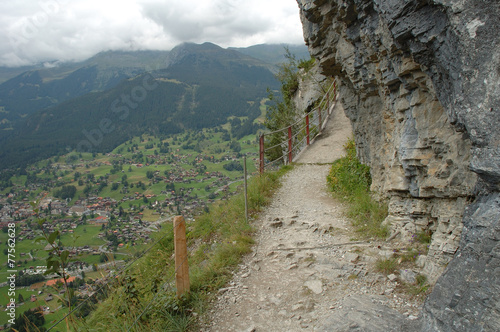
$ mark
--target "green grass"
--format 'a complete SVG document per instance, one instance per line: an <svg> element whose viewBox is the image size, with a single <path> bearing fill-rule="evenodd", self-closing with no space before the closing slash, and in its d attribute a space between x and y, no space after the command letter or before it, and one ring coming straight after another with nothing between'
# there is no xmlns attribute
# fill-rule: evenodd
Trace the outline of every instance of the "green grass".
<svg viewBox="0 0 500 332"><path fill-rule="evenodd" d="M393 274L393 273L398 274L400 269L405 268L411 265L415 260L414 256L408 256L414 252L407 252L400 255L397 251L394 256L390 258L384 259L378 259L375 263L375 270L386 275ZM411 296L419 296L423 295L428 294L431 288L425 275L417 274L415 283L408 283L401 281L398 285L398 290L407 294Z"/></svg>
<svg viewBox="0 0 500 332"><path fill-rule="evenodd" d="M346 156L334 162L327 177L327 181L335 197L347 203L348 208L347 213L358 233L367 238L386 238L389 233L388 227L381 224L387 216L387 205L383 202L378 202L372 198L370 191L371 179L369 167L360 163L356 155L355 143L351 138L344 146L346 152Z"/></svg>
<svg viewBox="0 0 500 332"><path fill-rule="evenodd" d="M386 275L388 275L395 272L399 266L397 260L394 258L390 258L386 259L378 259L375 264L375 267L377 271L382 273Z"/></svg>
<svg viewBox="0 0 500 332"><path fill-rule="evenodd" d="M420 294L427 291L429 288L429 286L428 281L426 276L421 274L418 274L416 277L416 288L413 293L416 295Z"/></svg>
<svg viewBox="0 0 500 332"><path fill-rule="evenodd" d="M197 317L203 314L217 290L229 281L234 270L241 261L242 256L250 252L253 241L253 226L245 220L244 195L241 193L226 201L219 202L210 207L210 211L187 224L187 236L188 242L191 292L186 296L178 300L175 295L174 273L172 224L167 222L162 230L167 237L161 241L156 249L150 251L129 273L128 281L122 280L122 286L116 288L108 299L102 303L87 321L81 323L84 328L92 326L93 330L104 331L112 329L127 330L152 298L157 295L150 308L132 331L181 331L192 330L196 328ZM279 177L290 168L287 168L278 173L268 173L262 176L253 177L249 182L248 195L248 202L250 218L254 218L269 201L273 192L279 185ZM131 288L137 290L138 298L134 298ZM165 288L159 287L166 284Z"/></svg>
<svg viewBox="0 0 500 332"><path fill-rule="evenodd" d="M415 234L415 240L422 244L430 244L431 242L432 233L429 231L423 231Z"/></svg>
<svg viewBox="0 0 500 332"><path fill-rule="evenodd" d="M44 287L40 289L44 292L38 296L38 290L30 290L30 287L22 287L20 288L16 288L15 293L15 297L16 303L20 303L18 301L19 294L22 294L24 300L24 304L16 308L16 315L18 316L27 310L42 306L49 306L51 310L56 310L60 305L58 297L54 293L54 290ZM62 310L58 310L52 314L45 315L46 322L44 325L45 328L51 327L53 321L57 320L63 317L63 315L67 313L67 309L63 308ZM8 287L2 287L0 290L0 305L5 306L10 301L8 295ZM8 317L6 314L0 316L0 325L6 324ZM53 298L54 299L48 302L45 299L49 293L54 294ZM31 295L35 295L38 299L33 302L30 301Z"/></svg>
<svg viewBox="0 0 500 332"><path fill-rule="evenodd" d="M74 230L74 234L65 234L61 236L61 242L68 246L77 247L81 247L87 245L92 247L96 247L106 243L107 242L97 237L100 232L101 234L101 227L97 227L92 225L80 225Z"/></svg>
<svg viewBox="0 0 500 332"><path fill-rule="evenodd" d="M424 297L429 293L431 288L429 284L426 276L419 273L416 277L416 282L412 284L404 283L401 284L400 287L403 291L413 297Z"/></svg>
<svg viewBox="0 0 500 332"><path fill-rule="evenodd" d="M401 253L400 258L401 263L409 262L410 263L414 263L417 259L419 255L419 253L418 249L414 248L408 248L405 252Z"/></svg>

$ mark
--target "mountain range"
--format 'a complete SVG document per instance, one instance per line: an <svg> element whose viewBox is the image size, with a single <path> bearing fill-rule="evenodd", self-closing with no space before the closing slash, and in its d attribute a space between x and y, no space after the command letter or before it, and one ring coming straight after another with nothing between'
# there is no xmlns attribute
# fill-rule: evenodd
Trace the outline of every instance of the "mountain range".
<svg viewBox="0 0 500 332"><path fill-rule="evenodd" d="M81 63L51 64L52 68L33 68L3 82L0 86L0 169L23 166L34 161L73 150L99 152L106 152L130 138L145 133L164 135L176 133L186 129L199 129L223 124L232 116L248 117L252 122L260 113L260 101L267 96L267 89L277 89L278 83L274 76L277 62L284 61L285 48L281 45L259 45L243 49L232 48L225 49L211 43L197 44L185 43L169 51L113 51L103 52ZM300 58L309 57L306 46L295 47L289 46L290 51ZM9 71L0 69L0 77L5 77Z"/></svg>

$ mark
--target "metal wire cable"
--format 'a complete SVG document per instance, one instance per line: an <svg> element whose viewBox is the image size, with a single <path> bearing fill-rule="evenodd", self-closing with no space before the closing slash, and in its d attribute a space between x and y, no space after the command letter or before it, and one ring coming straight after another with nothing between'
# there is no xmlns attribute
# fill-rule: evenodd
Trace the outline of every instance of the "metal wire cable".
<svg viewBox="0 0 500 332"><path fill-rule="evenodd" d="M300 148L304 143L307 139L307 137L306 135L303 139L296 144L296 148ZM292 151L294 150L293 148Z"/></svg>
<svg viewBox="0 0 500 332"><path fill-rule="evenodd" d="M307 128L307 124L305 123L304 122L303 126L298 128L297 132L299 132L299 133L303 131L303 130Z"/></svg>
<svg viewBox="0 0 500 332"><path fill-rule="evenodd" d="M317 107L295 121L295 122L288 126L271 132L263 133L261 136L263 140L267 135L272 135L278 133L283 132L300 124L305 118L309 116L309 123L310 131L317 131L310 138L314 139L327 122L331 113L330 110L334 107L336 99L336 83L332 82L326 93L324 94ZM299 126L299 130L294 130L295 133L292 138L292 155L297 151L300 151L306 146L303 143L307 136L298 142L297 143L298 137L303 130L307 128L307 124ZM264 153L270 150L281 146L282 147L286 148L289 142L290 138L286 137L283 141L271 147L264 148L262 152ZM265 169L268 164L270 166L283 159L284 163L286 155L283 156L271 162L264 162L263 168ZM288 149L285 153L288 154Z"/></svg>
<svg viewBox="0 0 500 332"><path fill-rule="evenodd" d="M148 252L157 244L166 237L170 233L166 233L152 245L147 249L138 257L126 265L115 277L119 277L122 274L132 265L138 260L141 258ZM91 295L78 304L78 306L77 306L69 312L63 317L47 329L47 332L49 331L60 323L70 315L80 308L80 307L88 301L94 296L92 295ZM115 281L111 279L95 291L94 294L98 293L106 287L111 281Z"/></svg>
<svg viewBox="0 0 500 332"><path fill-rule="evenodd" d="M96 294L100 292L111 283L115 279L111 279L96 290L93 294L82 301L73 309L60 319L47 329L47 332L51 330L59 324L76 311L88 301ZM118 277L121 275L131 266L140 259L161 241L171 233L167 232L147 249L141 253L141 255L130 262L122 269L121 268L120 272L114 276ZM158 291L154 298L149 302L143 312L142 312L129 330L134 327L138 320L145 312L149 307L153 300L157 297L160 292ZM166 284L170 283L175 275L177 271L184 263L188 259L186 258L179 266L174 272L173 276L166 281L162 286L163 289ZM240 180L236 180L231 183L235 183L245 181L242 179ZM215 225L211 227L215 229Z"/></svg>
<svg viewBox="0 0 500 332"><path fill-rule="evenodd" d="M273 131L264 133L263 135L270 135L284 131L290 126L294 126L295 125L300 121L306 117L304 116L302 117L301 117L295 122L286 127ZM336 84L334 81L330 86L326 93L323 96L319 104L320 105L322 104L332 91L336 85ZM309 112L309 114L315 111L321 107L317 107Z"/></svg>
<svg viewBox="0 0 500 332"><path fill-rule="evenodd" d="M149 308L154 300L158 297L161 291L162 290L158 290L155 295L147 304L143 311L139 314L130 328L128 328L127 332L131 331L132 328L137 324L139 320ZM164 289L166 285L173 281L173 279L175 276L177 272L183 265L188 260L187 256L182 262L173 272L172 276L164 283L160 289Z"/></svg>
<svg viewBox="0 0 500 332"><path fill-rule="evenodd" d="M279 158L274 160L273 161L268 163L264 165L264 167L271 166L275 164L282 159L284 159L285 156L283 156Z"/></svg>
<svg viewBox="0 0 500 332"><path fill-rule="evenodd" d="M288 139L285 141L283 141L271 147L266 148L265 147L264 152L266 152L275 148L281 146L286 143Z"/></svg>

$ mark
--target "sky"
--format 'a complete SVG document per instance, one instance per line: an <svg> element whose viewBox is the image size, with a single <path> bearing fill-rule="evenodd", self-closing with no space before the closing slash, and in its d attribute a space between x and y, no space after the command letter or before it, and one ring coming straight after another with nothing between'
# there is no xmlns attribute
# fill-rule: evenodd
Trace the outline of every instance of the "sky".
<svg viewBox="0 0 500 332"><path fill-rule="evenodd" d="M223 47L244 47L265 43L304 44L298 6L295 0L98 0L0 0L0 66L7 66L11 67L56 61L82 61L102 51L113 50L169 50L182 42L192 42L196 43L211 42Z"/></svg>

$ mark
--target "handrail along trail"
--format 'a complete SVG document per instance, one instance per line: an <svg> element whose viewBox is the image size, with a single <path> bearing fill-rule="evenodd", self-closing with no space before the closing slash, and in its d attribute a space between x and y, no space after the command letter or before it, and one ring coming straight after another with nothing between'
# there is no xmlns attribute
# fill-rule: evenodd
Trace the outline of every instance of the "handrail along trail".
<svg viewBox="0 0 500 332"><path fill-rule="evenodd" d="M296 156L310 144L310 142L320 134L330 115L335 104L337 96L337 85L335 80L322 98L317 107L299 118L293 123L278 130L261 134L259 141L259 170L261 174L268 168L280 162L284 164L290 164ZM272 146L266 146L266 137L281 133L283 134L283 140ZM267 160L265 154L270 150L281 148L281 157L273 160Z"/></svg>
<svg viewBox="0 0 500 332"><path fill-rule="evenodd" d="M269 168L273 165L281 161L284 163L291 163L296 156L302 151L320 134L333 110L337 96L337 83L334 81L323 96L317 107L311 111L300 117L293 123L276 131L263 133L260 137L260 174L264 172L266 167ZM47 330L50 331L71 315L95 295L106 287L109 287L109 283L114 280L109 280L90 296L80 301L73 309L51 325ZM115 278L121 275L132 265L141 258L168 235L165 234L154 243L138 257L129 263L115 275ZM150 307L152 303L161 292L159 291L142 309L140 313L131 325L127 327L129 331L135 328L139 320ZM265 138L269 135L283 133L283 140L279 143L273 146L266 146ZM281 148L282 156L274 160L270 161L265 159L265 152L277 148ZM172 282L177 270L177 268L167 279L163 284L162 289L173 287ZM188 262L184 261L181 265Z"/></svg>

